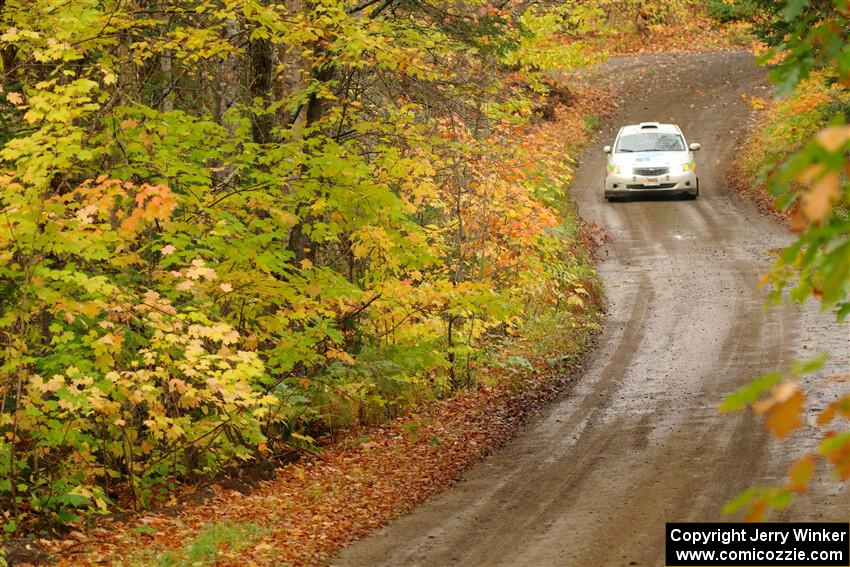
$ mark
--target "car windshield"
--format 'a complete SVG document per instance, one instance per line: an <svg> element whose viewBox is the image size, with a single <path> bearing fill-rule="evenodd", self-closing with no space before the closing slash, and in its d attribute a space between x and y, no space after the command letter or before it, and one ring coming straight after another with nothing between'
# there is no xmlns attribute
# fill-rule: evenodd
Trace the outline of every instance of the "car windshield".
<svg viewBox="0 0 850 567"><path fill-rule="evenodd" d="M684 142L680 135L673 133L651 132L643 132L634 134L624 135L619 138L616 150L618 152L645 152L668 151L685 151Z"/></svg>

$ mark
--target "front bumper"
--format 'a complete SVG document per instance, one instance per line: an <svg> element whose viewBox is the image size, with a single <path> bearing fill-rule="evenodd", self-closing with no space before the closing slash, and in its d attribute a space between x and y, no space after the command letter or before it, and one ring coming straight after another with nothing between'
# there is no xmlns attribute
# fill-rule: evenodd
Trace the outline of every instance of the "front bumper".
<svg viewBox="0 0 850 567"><path fill-rule="evenodd" d="M658 194L677 195L698 195L698 182L695 172L684 172L676 174L666 174L653 178L637 175L609 174L605 181L605 197L617 197ZM652 179L656 180L658 184L652 184Z"/></svg>

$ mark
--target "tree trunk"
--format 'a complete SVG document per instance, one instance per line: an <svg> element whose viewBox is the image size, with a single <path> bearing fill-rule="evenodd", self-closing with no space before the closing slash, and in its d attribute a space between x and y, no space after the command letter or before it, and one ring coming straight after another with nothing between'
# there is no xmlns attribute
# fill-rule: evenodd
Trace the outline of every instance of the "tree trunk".
<svg viewBox="0 0 850 567"><path fill-rule="evenodd" d="M249 47L250 66L251 70L250 92L252 99L252 104L265 106L269 102L272 85L272 47L270 41L266 39L258 39L250 42ZM269 143L274 122L274 115L266 112L259 112L252 115L252 138L254 142L260 144Z"/></svg>
<svg viewBox="0 0 850 567"><path fill-rule="evenodd" d="M224 126L232 136L235 132L235 124L227 120L226 113L237 101L239 88L239 59L237 54L231 53L224 60L221 67L222 83L221 94L218 107L219 113L218 122ZM234 19L230 19L225 22L225 28L228 41L233 42L238 34L238 22Z"/></svg>
<svg viewBox="0 0 850 567"><path fill-rule="evenodd" d="M302 87L303 79L307 72L306 63L297 46L287 45L281 45L274 52L276 68L280 70L274 73L274 96L277 101L282 101L288 99ZM286 108L286 105L277 110L277 122L282 125L295 125L299 119L303 122L303 113ZM295 15L301 12L303 5L301 0L285 0L284 5L288 13Z"/></svg>
<svg viewBox="0 0 850 567"><path fill-rule="evenodd" d="M302 207L300 214L300 222L294 226L290 234L288 249L294 254L296 264L307 258L309 254L315 257L315 250L309 238L304 229L304 225L310 223L311 219L309 215L305 213L306 207ZM326 111L327 104L313 93L308 100L306 107L305 119L305 127L309 128L320 120ZM333 77L334 69L330 67L324 67L314 73L314 79L318 82L327 82ZM306 215L301 218L301 214Z"/></svg>
<svg viewBox="0 0 850 567"><path fill-rule="evenodd" d="M162 111L169 112L174 109L173 76L172 70L173 60L173 54L172 50L163 50L159 55L160 70L162 74L165 91L161 101L160 107ZM168 16L168 0L162 0L160 6L162 11L163 25L163 33L167 34L169 25Z"/></svg>

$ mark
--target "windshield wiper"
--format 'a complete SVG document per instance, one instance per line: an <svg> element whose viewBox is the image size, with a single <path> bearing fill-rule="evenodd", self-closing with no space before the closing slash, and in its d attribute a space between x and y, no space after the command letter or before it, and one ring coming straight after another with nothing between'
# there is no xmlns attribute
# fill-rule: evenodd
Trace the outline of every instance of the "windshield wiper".
<svg viewBox="0 0 850 567"><path fill-rule="evenodd" d="M617 152L625 153L626 152L630 153L634 152L634 150L628 149L618 149Z"/></svg>

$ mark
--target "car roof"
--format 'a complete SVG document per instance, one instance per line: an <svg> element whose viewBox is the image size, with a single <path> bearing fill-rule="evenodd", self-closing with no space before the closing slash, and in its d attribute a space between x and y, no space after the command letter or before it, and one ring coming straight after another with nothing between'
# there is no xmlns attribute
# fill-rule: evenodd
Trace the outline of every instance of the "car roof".
<svg viewBox="0 0 850 567"><path fill-rule="evenodd" d="M620 135L633 134L639 132L657 132L676 133L681 134L681 130L677 125L657 122L641 122L643 123L623 126L620 131Z"/></svg>

